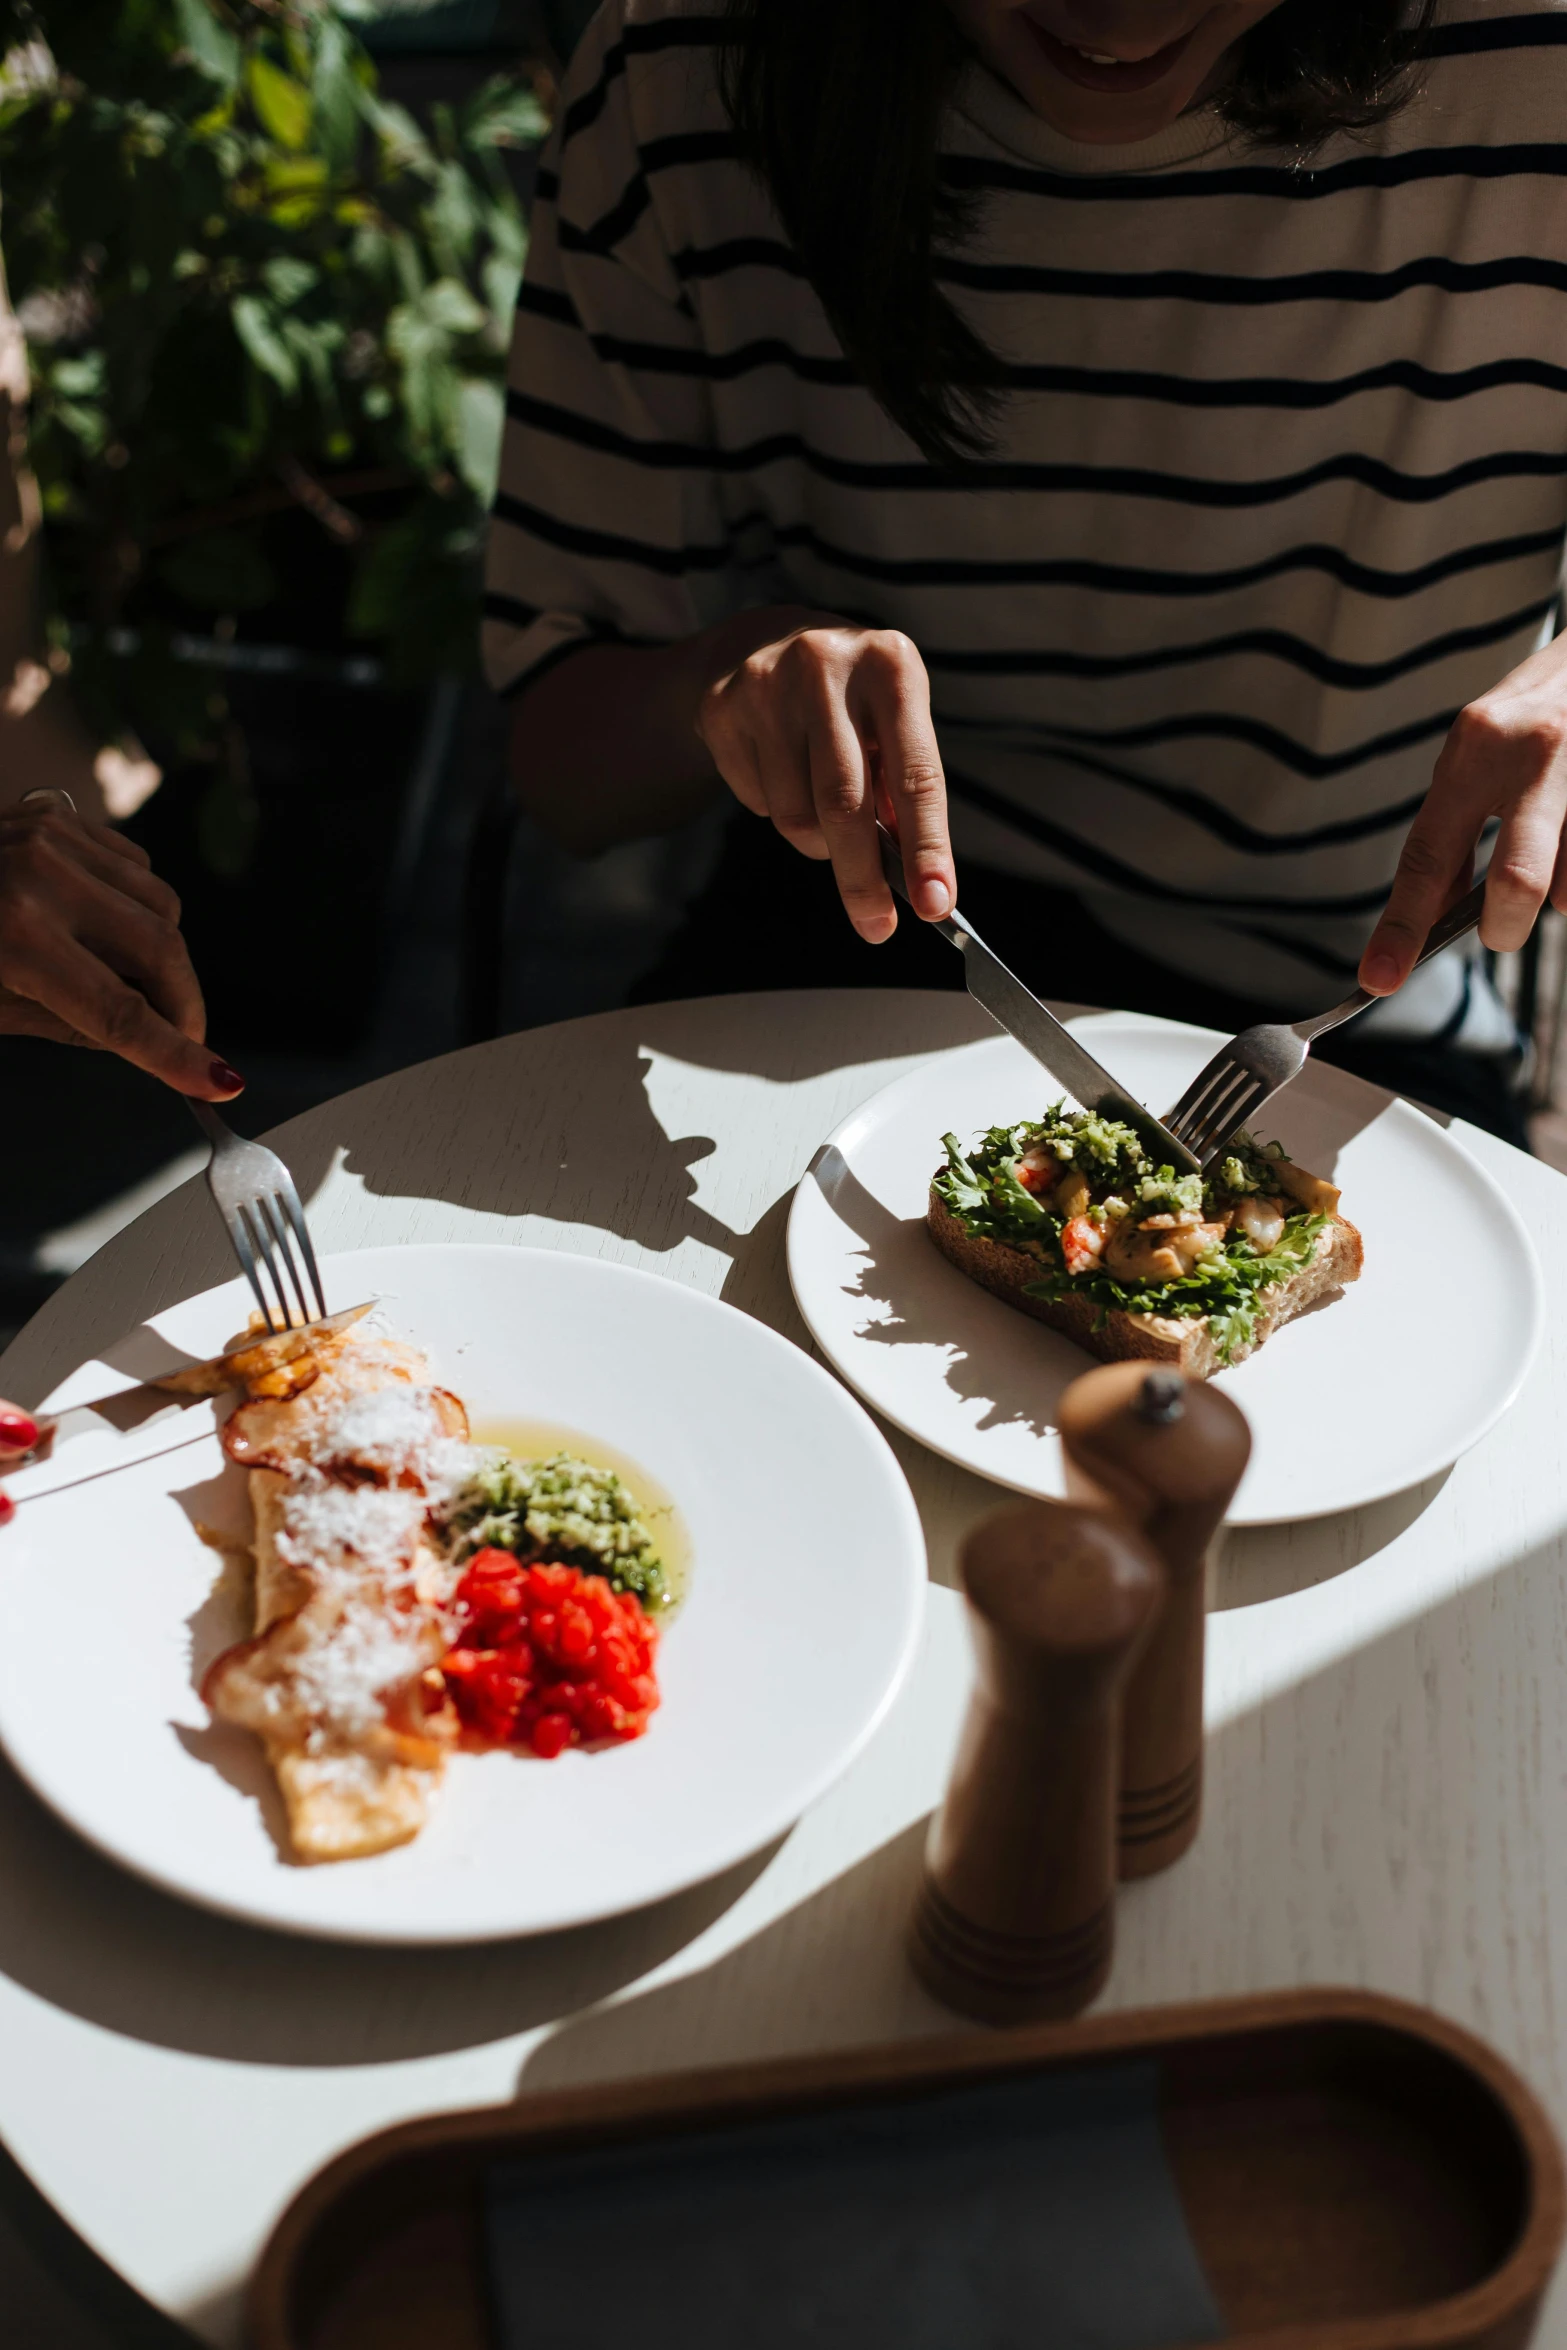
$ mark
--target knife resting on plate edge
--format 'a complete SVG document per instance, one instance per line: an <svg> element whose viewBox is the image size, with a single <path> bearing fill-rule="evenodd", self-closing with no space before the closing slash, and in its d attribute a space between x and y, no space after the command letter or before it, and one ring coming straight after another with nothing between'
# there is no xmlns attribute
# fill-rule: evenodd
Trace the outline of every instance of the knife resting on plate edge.
<svg viewBox="0 0 1567 2350"><path fill-rule="evenodd" d="M191 1404L228 1395L286 1392L251 1384L308 1353L312 1338L337 1335L372 1312L373 1300L279 1332L248 1331L233 1339L210 1360L195 1360L153 1326L132 1334L142 1356L135 1370L123 1367L128 1341L117 1345L119 1366L98 1358L76 1368L40 1407L41 1441L7 1477L6 1494L19 1505L183 1448L212 1433L222 1418L190 1409Z"/></svg>
<svg viewBox="0 0 1567 2350"><path fill-rule="evenodd" d="M949 916L930 924L963 954L968 991L978 1004L1067 1090L1080 1107L1132 1126L1157 1165L1169 1164L1180 1174L1201 1173L1200 1161L1139 1101L1129 1094L1002 962L967 923L955 903ZM895 893L912 906L898 843L885 826L877 825L884 874Z"/></svg>

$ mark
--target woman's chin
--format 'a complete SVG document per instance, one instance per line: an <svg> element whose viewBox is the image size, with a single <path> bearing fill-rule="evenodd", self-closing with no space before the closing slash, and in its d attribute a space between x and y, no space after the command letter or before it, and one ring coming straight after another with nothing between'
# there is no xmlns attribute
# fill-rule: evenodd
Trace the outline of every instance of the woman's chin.
<svg viewBox="0 0 1567 2350"><path fill-rule="evenodd" d="M1006 77L1033 111L1057 134L1083 145L1130 145L1150 139L1170 128L1202 95L1196 80L1189 76L1170 77L1179 87L1160 86L1123 97L1099 94L1076 86L1047 66L1030 62L1031 71L1011 70Z"/></svg>
<svg viewBox="0 0 1567 2350"><path fill-rule="evenodd" d="M1084 57L1081 66L1054 36L1022 14L983 23L975 12L964 12L983 53L1041 119L1060 135L1085 145L1135 144L1160 135L1206 95L1220 68L1224 45L1204 28L1171 44L1165 58L1130 65L1123 71Z"/></svg>

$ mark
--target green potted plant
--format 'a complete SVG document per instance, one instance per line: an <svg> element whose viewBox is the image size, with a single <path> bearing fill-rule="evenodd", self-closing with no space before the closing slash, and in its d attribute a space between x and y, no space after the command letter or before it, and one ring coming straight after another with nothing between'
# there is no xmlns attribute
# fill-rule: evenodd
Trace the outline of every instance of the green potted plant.
<svg viewBox="0 0 1567 2350"><path fill-rule="evenodd" d="M28 444L45 514L46 630L80 709L105 740L139 737L166 770L140 831L181 890L210 989L222 1005L235 932L252 933L224 1034L273 1027L260 1041L347 1041L369 1012L377 915L421 692L476 667L478 567L503 418L503 369L526 232L508 152L535 144L544 122L531 88L502 76L422 123L384 97L347 0L0 0L0 226L11 295L27 339L33 382ZM311 967L255 991L253 924L270 911L311 927ZM343 968L334 987L321 961L336 945Z"/></svg>

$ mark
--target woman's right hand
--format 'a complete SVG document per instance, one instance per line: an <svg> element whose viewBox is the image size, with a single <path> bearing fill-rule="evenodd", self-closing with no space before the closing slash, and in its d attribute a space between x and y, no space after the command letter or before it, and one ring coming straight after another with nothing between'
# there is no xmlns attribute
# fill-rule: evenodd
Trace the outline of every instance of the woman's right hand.
<svg viewBox="0 0 1567 2350"><path fill-rule="evenodd" d="M748 810L768 818L785 838L810 858L831 861L842 901L857 932L870 943L883 942L896 928L897 911L882 869L876 830L878 804L898 836L914 909L926 921L948 915L956 896L943 767L931 718L927 672L913 643L899 631L864 627L834 616L786 607L742 615L699 638L708 666L695 726L726 785Z"/></svg>
<svg viewBox="0 0 1567 2350"><path fill-rule="evenodd" d="M89 824L56 801L0 807L0 1033L33 1035L111 1050L183 1093L213 1102L240 1092L243 1081L204 1045L205 1013L201 992L178 927L180 906L174 892L154 875L144 851L107 827Z"/></svg>

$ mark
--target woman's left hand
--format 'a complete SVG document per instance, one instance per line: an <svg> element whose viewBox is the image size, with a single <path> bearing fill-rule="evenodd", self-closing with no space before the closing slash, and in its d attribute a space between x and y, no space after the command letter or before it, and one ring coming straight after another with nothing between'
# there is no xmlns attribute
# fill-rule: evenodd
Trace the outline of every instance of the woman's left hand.
<svg viewBox="0 0 1567 2350"><path fill-rule="evenodd" d="M1480 938L1485 947L1504 953L1522 948L1547 901L1567 912L1567 851L1562 838L1567 815L1567 637L1558 637L1458 714L1436 763L1432 783L1404 845L1388 905L1365 949L1359 981L1371 994L1386 995L1404 983L1434 921L1472 884L1474 853L1488 820L1501 822L1488 869Z"/></svg>
<svg viewBox="0 0 1567 2350"><path fill-rule="evenodd" d="M38 1442L41 1431L34 1417L0 1398L0 1476L6 1469L15 1467ZM0 1526L6 1524L14 1514L15 1506L0 1487Z"/></svg>

